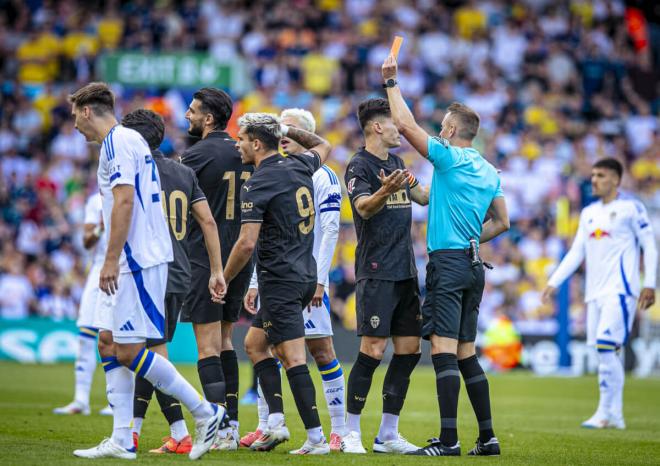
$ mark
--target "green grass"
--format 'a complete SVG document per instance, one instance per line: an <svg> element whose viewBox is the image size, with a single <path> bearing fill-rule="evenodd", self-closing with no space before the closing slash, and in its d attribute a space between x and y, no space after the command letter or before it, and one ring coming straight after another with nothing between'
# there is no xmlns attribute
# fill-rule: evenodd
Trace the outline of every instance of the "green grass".
<svg viewBox="0 0 660 466"><path fill-rule="evenodd" d="M590 416L595 408L597 389L595 377L569 378L538 378L526 373L490 376L495 430L502 444L503 454L500 458L425 458L367 454L363 456L332 454L326 457L292 457L286 452L304 442L304 431L285 383L285 409L293 440L270 453L254 453L243 449L230 453L211 452L201 460L207 463L237 463L247 465L408 465L441 461L453 464L471 464L485 462L503 464L660 464L660 380L627 379L625 394L625 412L628 429L624 431L595 431L580 429L580 422ZM73 372L70 365L38 366L0 363L0 465L53 464L81 464L90 460L74 459L72 449L94 445L111 432L112 419L94 414L106 403L102 370L97 370L92 393L93 415L86 417L59 417L51 414L52 408L69 402L72 396ZM434 374L430 367L419 367L415 372L400 424L401 433L414 443L423 444L429 436L437 436L438 420ZM377 432L381 409L380 390L385 368L379 368L363 416L363 436L365 446L370 449L370 441ZM154 400L144 425L141 440L142 451L159 446L161 438L169 432ZM459 432L464 454L470 449L477 435L476 423L465 391L460 396L459 417ZM141 453L137 460L143 464L170 464L188 462L187 457L175 456L162 457ZM241 433L256 426L256 407L240 407ZM329 434L329 422L321 394L316 391L325 431ZM193 366L180 366L182 373L198 387L196 370ZM245 365L241 367L242 380L248 380L250 370ZM321 385L316 370L312 369L317 388ZM98 460L94 463L105 464L112 460Z"/></svg>

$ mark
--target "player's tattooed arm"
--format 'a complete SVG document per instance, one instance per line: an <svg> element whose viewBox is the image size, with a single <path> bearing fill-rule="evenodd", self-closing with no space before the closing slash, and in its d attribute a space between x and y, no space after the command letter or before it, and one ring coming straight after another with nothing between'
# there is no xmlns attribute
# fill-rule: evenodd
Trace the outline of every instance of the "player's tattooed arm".
<svg viewBox="0 0 660 466"><path fill-rule="evenodd" d="M331 146L328 141L314 133L298 128L292 126L282 125L283 130L283 135L293 140L308 150L312 150L318 153L323 164L327 159L331 150Z"/></svg>

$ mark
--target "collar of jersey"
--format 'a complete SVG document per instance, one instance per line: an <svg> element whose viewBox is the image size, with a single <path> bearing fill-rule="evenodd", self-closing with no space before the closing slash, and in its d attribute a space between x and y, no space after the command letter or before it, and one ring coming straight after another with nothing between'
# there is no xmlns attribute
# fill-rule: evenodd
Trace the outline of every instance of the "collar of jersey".
<svg viewBox="0 0 660 466"><path fill-rule="evenodd" d="M103 138L102 144L106 142L106 141L112 134L117 127L121 125L119 123L115 125L114 125L104 139Z"/></svg>
<svg viewBox="0 0 660 466"><path fill-rule="evenodd" d="M258 169L261 169L264 165L268 165L273 164L277 161L282 159L284 157L278 152L268 157L261 161L261 162Z"/></svg>
<svg viewBox="0 0 660 466"><path fill-rule="evenodd" d="M382 159L378 157L372 153L368 151L363 147L360 153L365 155L375 160L380 163L385 163L389 161L393 154L392 154L388 152L388 158L386 159Z"/></svg>
<svg viewBox="0 0 660 466"><path fill-rule="evenodd" d="M214 132L210 132L205 139L208 139L212 137L217 137L227 139L232 139L226 131L212 131Z"/></svg>

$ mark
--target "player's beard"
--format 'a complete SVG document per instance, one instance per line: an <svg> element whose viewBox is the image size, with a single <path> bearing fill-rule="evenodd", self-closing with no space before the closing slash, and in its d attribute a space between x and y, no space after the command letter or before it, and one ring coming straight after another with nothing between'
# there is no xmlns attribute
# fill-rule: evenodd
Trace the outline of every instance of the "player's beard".
<svg viewBox="0 0 660 466"><path fill-rule="evenodd" d="M198 126L193 123L191 123L189 127L188 132L189 135L194 137L201 138L203 134L203 128L200 126Z"/></svg>

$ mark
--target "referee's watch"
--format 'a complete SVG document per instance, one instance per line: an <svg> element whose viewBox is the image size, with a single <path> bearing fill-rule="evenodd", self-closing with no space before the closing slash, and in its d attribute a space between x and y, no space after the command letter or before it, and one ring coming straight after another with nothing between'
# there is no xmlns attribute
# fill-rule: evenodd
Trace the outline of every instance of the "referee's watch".
<svg viewBox="0 0 660 466"><path fill-rule="evenodd" d="M382 86L384 89L391 88L395 87L398 83L395 79L391 78L389 79L387 79L382 85Z"/></svg>

